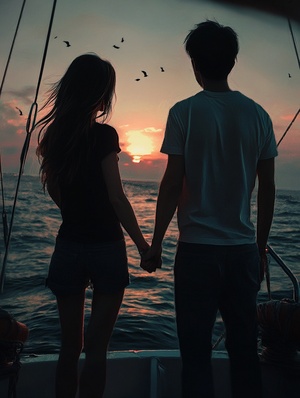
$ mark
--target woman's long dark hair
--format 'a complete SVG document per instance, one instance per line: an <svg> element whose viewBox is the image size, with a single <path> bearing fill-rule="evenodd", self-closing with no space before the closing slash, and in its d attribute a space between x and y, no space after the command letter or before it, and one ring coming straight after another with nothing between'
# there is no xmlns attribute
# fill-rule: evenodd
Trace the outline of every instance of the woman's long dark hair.
<svg viewBox="0 0 300 398"><path fill-rule="evenodd" d="M88 133L94 123L98 113L101 112L102 122L108 119L112 109L112 103L115 92L115 84L116 80L115 71L112 65L95 54L89 53L75 58L64 75L49 91L49 96L42 109L51 106L51 110L37 123L36 127L41 126L38 136L38 146L36 152L40 162L40 174L44 189L50 184L57 184L61 177L71 182L79 169L81 162L88 154L81 151L83 139L88 139Z"/></svg>

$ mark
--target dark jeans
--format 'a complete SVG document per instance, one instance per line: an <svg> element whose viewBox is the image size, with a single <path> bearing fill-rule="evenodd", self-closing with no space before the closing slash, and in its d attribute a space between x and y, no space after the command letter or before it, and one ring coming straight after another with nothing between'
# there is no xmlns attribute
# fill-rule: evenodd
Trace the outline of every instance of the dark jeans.
<svg viewBox="0 0 300 398"><path fill-rule="evenodd" d="M258 250L256 245L219 246L194 244L179 242L175 262L175 297L176 315L178 335L182 360L182 398L214 398L213 378L211 362L212 340L212 332L218 309L221 313L226 329L226 347L230 360L232 398L262 398L262 390L259 360L257 352L257 318L256 307L257 293L260 287L259 258Z"/></svg>

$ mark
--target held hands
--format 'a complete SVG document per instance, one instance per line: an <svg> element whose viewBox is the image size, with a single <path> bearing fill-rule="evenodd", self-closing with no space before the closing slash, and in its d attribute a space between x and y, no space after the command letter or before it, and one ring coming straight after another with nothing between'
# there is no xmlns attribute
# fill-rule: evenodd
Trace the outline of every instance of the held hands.
<svg viewBox="0 0 300 398"><path fill-rule="evenodd" d="M162 264L162 260L161 256L162 250L161 246L158 250L153 250L152 246L150 249L141 253L141 258L140 267L145 270L149 273L155 272L157 268L161 268Z"/></svg>

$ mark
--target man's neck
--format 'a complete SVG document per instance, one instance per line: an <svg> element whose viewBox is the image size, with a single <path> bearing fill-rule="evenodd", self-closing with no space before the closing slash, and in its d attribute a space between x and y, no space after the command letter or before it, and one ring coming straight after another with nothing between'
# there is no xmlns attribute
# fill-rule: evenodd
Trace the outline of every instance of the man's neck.
<svg viewBox="0 0 300 398"><path fill-rule="evenodd" d="M210 80L202 78L202 86L204 90L218 92L231 91L231 89L229 87L227 80Z"/></svg>

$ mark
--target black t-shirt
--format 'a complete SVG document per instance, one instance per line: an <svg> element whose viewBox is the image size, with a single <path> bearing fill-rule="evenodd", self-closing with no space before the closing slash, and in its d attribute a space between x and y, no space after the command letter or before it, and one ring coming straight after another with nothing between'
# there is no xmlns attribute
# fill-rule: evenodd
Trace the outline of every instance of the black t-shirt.
<svg viewBox="0 0 300 398"><path fill-rule="evenodd" d="M114 241L123 239L123 233L120 223L110 202L101 166L101 162L106 156L112 152L120 152L118 137L117 133L114 128L108 125L95 123L89 132L88 139L83 141L79 151L85 155L81 161L80 169L75 178L71 183L65 180L60 182L61 202L61 213L63 221L58 234L59 238L72 241L96 243Z"/></svg>

